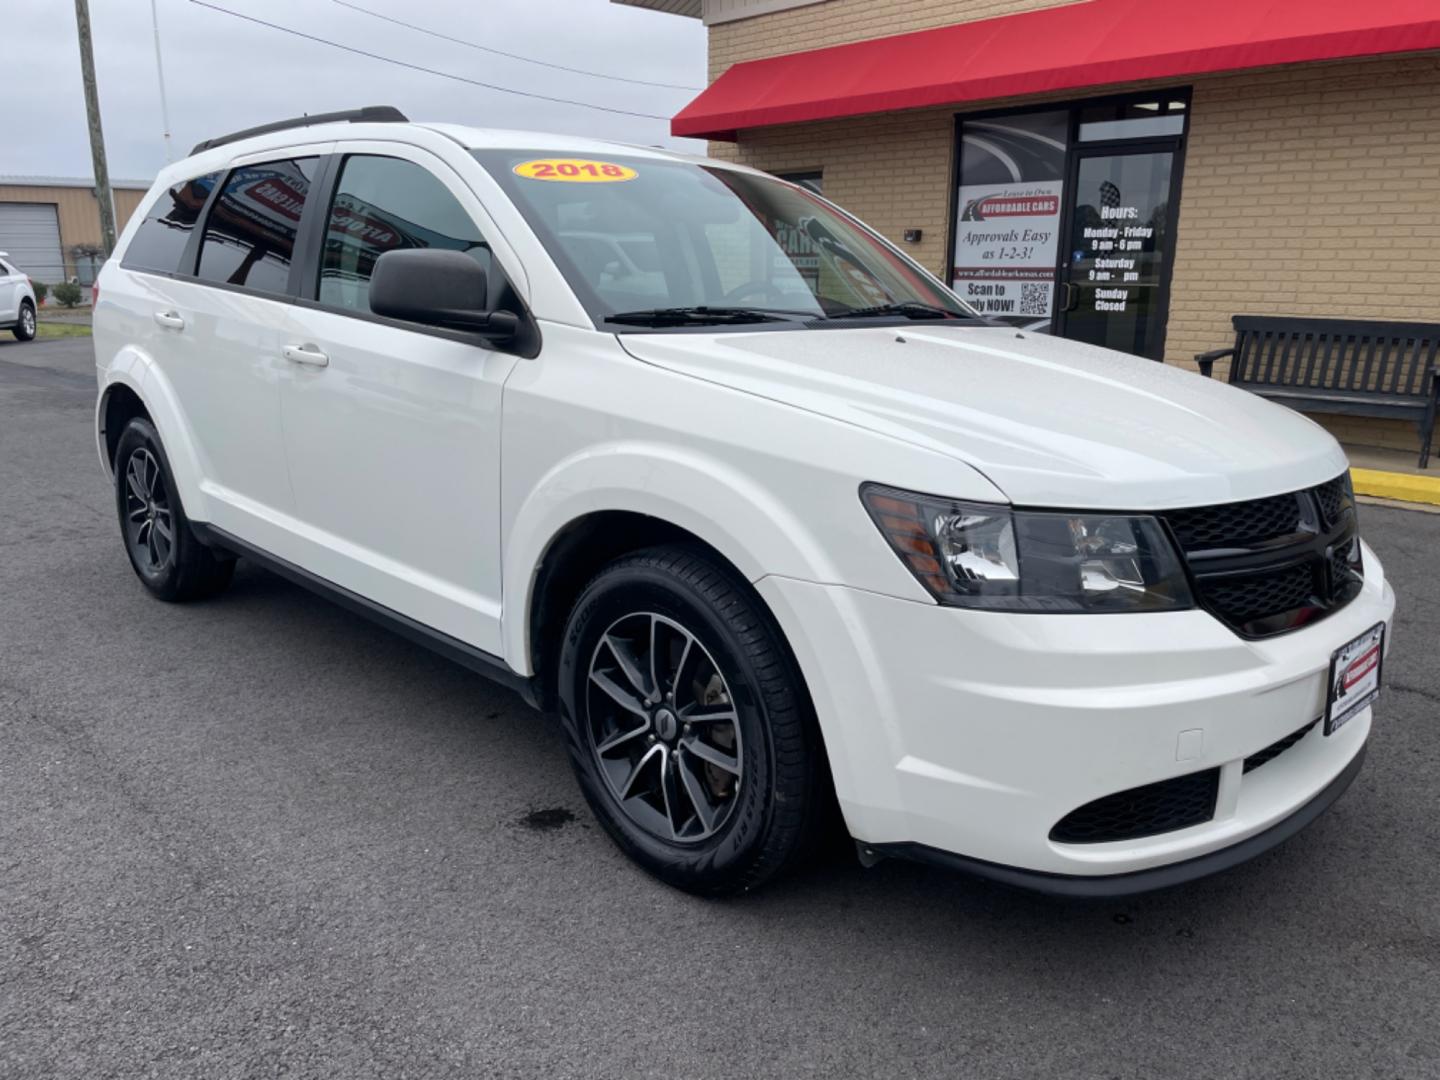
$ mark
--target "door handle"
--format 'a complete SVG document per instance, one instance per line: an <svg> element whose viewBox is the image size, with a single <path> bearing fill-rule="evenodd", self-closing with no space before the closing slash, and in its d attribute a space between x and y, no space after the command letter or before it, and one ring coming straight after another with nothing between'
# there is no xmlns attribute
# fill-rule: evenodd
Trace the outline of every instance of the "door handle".
<svg viewBox="0 0 1440 1080"><path fill-rule="evenodd" d="M1077 307L1080 293L1078 287L1068 281L1061 284L1063 298L1060 304L1060 311L1065 312L1073 311Z"/></svg>
<svg viewBox="0 0 1440 1080"><path fill-rule="evenodd" d="M328 366L329 360L328 355L313 345L286 345L283 350L283 354L286 359L294 363L321 368Z"/></svg>
<svg viewBox="0 0 1440 1080"><path fill-rule="evenodd" d="M155 322L164 329L183 330L185 326L185 319L173 310L166 312L155 312L153 316Z"/></svg>

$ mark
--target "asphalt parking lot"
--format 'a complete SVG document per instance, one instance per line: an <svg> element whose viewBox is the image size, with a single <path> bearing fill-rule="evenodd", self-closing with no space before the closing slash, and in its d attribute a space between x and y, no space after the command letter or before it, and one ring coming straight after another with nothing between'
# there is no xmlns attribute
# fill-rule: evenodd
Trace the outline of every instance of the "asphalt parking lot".
<svg viewBox="0 0 1440 1080"><path fill-rule="evenodd" d="M633 869L589 820L554 729L510 693L243 563L230 592L209 604L170 607L147 598L127 566L91 435L94 377L88 339L16 345L4 334L0 363L0 1077L334 1076L748 1077L1435 1077L1440 1074L1440 631L1440 516L1364 506L1363 525L1401 596L1386 686L1364 773L1332 811L1284 847L1230 873L1172 892L1112 904L1063 904L896 862L867 871L839 857L738 902L704 902L670 890Z"/></svg>

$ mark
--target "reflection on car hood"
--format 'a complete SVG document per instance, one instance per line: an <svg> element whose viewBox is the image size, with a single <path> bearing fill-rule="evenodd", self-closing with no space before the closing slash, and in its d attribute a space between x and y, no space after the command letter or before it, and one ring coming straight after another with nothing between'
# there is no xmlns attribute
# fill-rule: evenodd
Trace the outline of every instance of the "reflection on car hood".
<svg viewBox="0 0 1440 1080"><path fill-rule="evenodd" d="M818 413L956 457L983 473L1018 505L1147 510L1239 500L1287 491L1329 480L1346 468L1346 458L1333 438L1309 419L1243 391L1160 363L1056 338L1004 328L913 324L901 327L697 334L621 334L623 348L644 362ZM904 477L875 476L862 479L903 484Z"/></svg>

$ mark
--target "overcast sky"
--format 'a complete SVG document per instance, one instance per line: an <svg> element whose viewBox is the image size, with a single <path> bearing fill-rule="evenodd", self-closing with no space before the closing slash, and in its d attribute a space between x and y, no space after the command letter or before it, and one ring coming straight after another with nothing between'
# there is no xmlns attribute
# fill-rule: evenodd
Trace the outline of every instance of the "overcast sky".
<svg viewBox="0 0 1440 1080"><path fill-rule="evenodd" d="M281 118L372 104L394 104L413 119L572 133L703 151L703 143L671 138L667 121L529 98L459 82L346 52L203 7L194 0L158 0L164 71L176 157L204 138ZM430 30L524 57L625 78L699 88L705 83L705 35L699 21L593 0L345 0L349 3ZM5 0L0 49L0 96L8 101L0 150L0 175L91 176L91 168L72 0ZM631 84L562 71L454 44L373 17L333 0L204 0L212 4L347 46L477 81L641 114L674 115L697 91ZM112 179L150 179L165 161L149 0L90 0L100 101Z"/></svg>

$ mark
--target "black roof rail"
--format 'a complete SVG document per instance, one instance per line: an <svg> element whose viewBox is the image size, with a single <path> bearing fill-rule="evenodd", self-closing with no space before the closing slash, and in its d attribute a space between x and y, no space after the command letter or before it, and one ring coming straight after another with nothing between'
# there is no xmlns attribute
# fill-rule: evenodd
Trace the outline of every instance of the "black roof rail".
<svg viewBox="0 0 1440 1080"><path fill-rule="evenodd" d="M191 151L192 155L250 137L291 129L333 122L358 122L365 123L408 122L408 118L398 109L392 106L369 106L356 109L309 115L270 123L234 132L200 142Z"/></svg>

